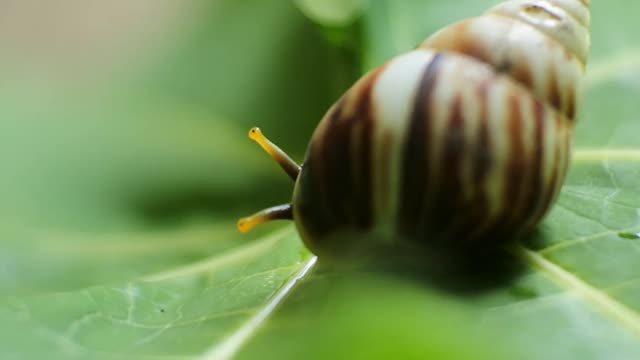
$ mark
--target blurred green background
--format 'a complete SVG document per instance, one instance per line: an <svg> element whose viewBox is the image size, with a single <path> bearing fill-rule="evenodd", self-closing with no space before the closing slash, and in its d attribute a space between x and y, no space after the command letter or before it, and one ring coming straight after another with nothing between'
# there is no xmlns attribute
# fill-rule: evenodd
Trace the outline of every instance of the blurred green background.
<svg viewBox="0 0 640 360"><path fill-rule="evenodd" d="M632 359L640 357L640 249L634 239L640 238L640 144L637 96L640 86L640 43L636 19L640 6L621 0L593 2L593 47L576 136L576 159L558 204L527 247L517 247L516 256L505 259L509 274L489 274L479 291L453 291L438 281L359 270L334 272L318 266L303 274L313 261L289 224L268 224L245 236L236 233L235 218L290 199L293 184L245 134L255 124L295 159L301 160L309 137L325 110L358 76L392 56L411 49L426 36L446 24L481 12L498 1L374 0L314 0L280 1L249 0L27 1L0 1L0 358L263 359L307 358L380 359ZM289 289L300 274L303 284Z"/></svg>
<svg viewBox="0 0 640 360"><path fill-rule="evenodd" d="M220 230L219 238L238 237L226 221L265 205L288 200L293 186L245 135L249 127L259 125L297 158L301 158L310 134L325 109L356 73L344 63L353 61L332 47L292 3L215 1L74 2L6 2L0 22L2 37L2 123L0 197L2 247L9 247L10 265L0 273L0 293L27 293L43 289L64 290L137 275L203 257L226 246L209 235ZM190 228L199 238L179 241L172 232ZM161 232L158 236L138 236L148 231ZM137 261L141 255L150 258L143 262Z"/></svg>

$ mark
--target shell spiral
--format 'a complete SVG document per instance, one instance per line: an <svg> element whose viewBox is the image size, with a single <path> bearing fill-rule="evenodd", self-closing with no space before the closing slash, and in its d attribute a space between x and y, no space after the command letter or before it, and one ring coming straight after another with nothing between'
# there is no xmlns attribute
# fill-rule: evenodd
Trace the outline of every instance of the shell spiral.
<svg viewBox="0 0 640 360"><path fill-rule="evenodd" d="M512 239L534 228L545 215L559 192L568 168L572 130L576 114L578 92L590 45L588 28L590 20L589 0L513 0L501 3L480 16L460 21L444 28L429 37L414 50L397 57L365 75L331 107L314 132L294 192L294 220L305 243L313 252L333 255L375 246L382 243L454 247L495 243Z"/></svg>

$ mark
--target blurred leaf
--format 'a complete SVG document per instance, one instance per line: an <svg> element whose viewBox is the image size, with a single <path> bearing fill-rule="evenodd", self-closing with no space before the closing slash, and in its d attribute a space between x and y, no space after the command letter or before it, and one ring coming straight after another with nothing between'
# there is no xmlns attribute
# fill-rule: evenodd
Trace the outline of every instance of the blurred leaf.
<svg viewBox="0 0 640 360"><path fill-rule="evenodd" d="M309 58L329 52L329 48L306 21L292 4L271 5L260 1L242 5L232 1L193 2L182 21L170 23L174 28L157 33L165 42L144 37L144 43L126 47L124 54L113 54L114 59L133 57L146 60L141 64L121 64L117 71L110 67L81 64L94 76L59 73L46 54L46 48L38 49L42 56L9 63L5 57L0 64L0 73L4 79L0 87L0 198L0 252L4 261L0 266L0 294L26 294L68 290L112 281L123 280L187 262L197 261L236 243L235 217L290 198L292 184L246 134L251 125L264 125L265 132L277 139L294 139L288 144L307 142L302 136L283 136L282 128L300 131L300 126L312 130L314 121L292 121L288 116L304 119L318 118L330 85L286 81L282 74L305 72L311 61L298 57L295 67L283 61L298 43L310 49ZM91 21L76 21L76 16L89 16L82 5L77 12L56 12L46 21L74 24L81 33ZM268 36L255 37L259 29L245 10L264 8L255 15L275 25ZM54 37L44 27L33 29L35 39ZM320 77L330 66L322 64L309 74ZM126 13L129 5L125 2L111 5ZM287 126L272 127L275 117ZM289 106L264 106L278 101ZM230 27L218 26L217 20L224 20ZM29 16L29 8L26 4L22 16ZM146 2L156 11L158 3ZM303 153L304 145L291 152ZM258 49L263 56L250 55ZM31 36L16 39L32 41ZM276 73L272 64L280 64ZM252 26L243 27L239 20Z"/></svg>
<svg viewBox="0 0 640 360"><path fill-rule="evenodd" d="M320 268L297 288L293 285L314 266L314 258L304 249L292 227L265 226L248 239L237 234L232 220L240 213L287 200L291 186L264 154L246 139L246 129L263 119L294 153L301 154L312 128L351 73L289 3L252 1L248 3L229 1L203 2L188 36L170 45L163 56L132 79L115 78L104 90L63 88L38 77L8 81L2 88L0 207L0 353L3 358L40 358L223 359L236 354L241 359L297 358L576 359L634 359L640 357L640 265L637 240L628 235L640 233L640 128L637 122L640 60L634 6L619 1L593 3L593 46L580 118L576 129L574 163L557 205L529 244L514 249L515 258L525 269L481 293L455 294L436 289L432 281L408 281L379 274L337 273ZM480 12L497 1L374 0L364 9L362 41L362 67L367 69L411 48L440 26ZM312 18L326 25L338 18L333 14L358 2L306 2L301 5L315 8ZM349 9L342 18L356 17Z"/></svg>
<svg viewBox="0 0 640 360"><path fill-rule="evenodd" d="M163 357L186 358L200 354L232 351L244 343L244 338L226 338L241 326L251 332L260 324L255 322L270 311L268 307L281 288L291 285L309 266L313 258L303 251L292 229L287 230L219 253L197 262L190 262L121 284L96 286L72 291L41 296L21 297L8 297L0 302L0 317L3 323L0 329L3 358L83 358L122 357L134 359Z"/></svg>
<svg viewBox="0 0 640 360"><path fill-rule="evenodd" d="M368 0L294 0L304 14L317 23L327 26L343 26L350 25L364 10L367 5Z"/></svg>
<svg viewBox="0 0 640 360"><path fill-rule="evenodd" d="M323 272L319 269L300 286L282 309L258 335L255 340L239 354L238 359L301 359L437 359L441 360L476 359L507 359L520 358L519 354L500 347L498 333L477 325L483 320L472 308L458 299L429 290L401 278L385 276L381 274Z"/></svg>
<svg viewBox="0 0 640 360"><path fill-rule="evenodd" d="M329 46L315 26L304 17L291 1L270 2L258 0L236 1L227 0L213 1L200 0L200 20L189 38L174 47L175 53L160 62L158 66L149 68L144 80L144 91L158 91L162 94L230 118L236 125L248 128L258 125L284 149L301 159L313 129L331 103L354 80L351 59L345 59L341 51Z"/></svg>

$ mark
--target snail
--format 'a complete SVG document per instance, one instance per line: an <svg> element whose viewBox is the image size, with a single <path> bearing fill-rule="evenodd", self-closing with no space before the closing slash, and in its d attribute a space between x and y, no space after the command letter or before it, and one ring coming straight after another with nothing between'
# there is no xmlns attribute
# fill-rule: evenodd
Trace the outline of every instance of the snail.
<svg viewBox="0 0 640 360"><path fill-rule="evenodd" d="M571 138L576 116L578 93L590 46L589 23L589 0L510 0L497 5L480 16L466 19L443 28L426 39L415 49L394 58L363 76L329 109L312 135L303 164L299 165L265 137L257 127L248 134L273 158L295 182L292 203L269 208L238 221L238 229L244 233L259 223L281 219L293 220L304 243L315 255L328 256L354 255L378 248L405 246L410 249L434 247L452 248L498 246L532 231L553 204L566 175L570 157Z"/></svg>

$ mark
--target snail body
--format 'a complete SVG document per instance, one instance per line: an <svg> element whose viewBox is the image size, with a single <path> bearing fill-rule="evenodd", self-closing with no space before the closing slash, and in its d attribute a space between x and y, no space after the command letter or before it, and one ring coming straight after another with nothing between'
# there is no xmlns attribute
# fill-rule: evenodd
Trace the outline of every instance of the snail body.
<svg viewBox="0 0 640 360"><path fill-rule="evenodd" d="M253 129L253 136L285 169L295 181L292 204L266 210L239 222L241 231L270 219L293 219L306 245L316 254L330 256L358 253L374 248L399 245L411 248L440 247L489 246L513 239L533 229L545 215L559 192L569 165L571 137L577 109L577 95L589 48L589 13L587 0L514 0L504 2L478 17L467 19L446 27L429 37L414 50L396 57L362 77L331 107L314 132L302 166L296 170L293 161Z"/></svg>

